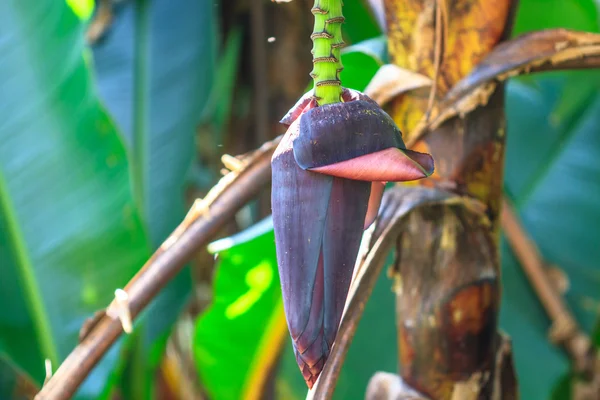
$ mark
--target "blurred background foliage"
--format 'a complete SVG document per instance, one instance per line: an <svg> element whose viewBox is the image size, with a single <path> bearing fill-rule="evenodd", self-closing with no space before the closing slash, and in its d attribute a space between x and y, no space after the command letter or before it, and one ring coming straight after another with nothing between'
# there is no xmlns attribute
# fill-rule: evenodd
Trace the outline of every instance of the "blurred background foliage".
<svg viewBox="0 0 600 400"><path fill-rule="evenodd" d="M245 153L284 131L277 121L309 86L312 17L308 0L277 4L272 2L184 0L125 0L94 3L90 0L13 0L0 3L0 326L0 398L29 398L44 381L44 359L50 359L55 369L76 344L81 324L111 301L115 288L123 287L184 216L194 198L202 197L221 175L220 155ZM120 341L99 364L77 394L77 399L184 399L205 396L216 399L263 398L300 399L307 393L289 344L281 302L267 194L245 207L206 252L202 252L159 296L136 323L134 333ZM598 245L600 213L600 70L541 74L509 81L505 105L509 122L504 189L547 261L567 274L569 285L565 298L587 332L593 332L600 307L600 249ZM512 337L522 399L562 399L570 381L568 357L546 339L549 322L511 250L503 243L503 302L500 325ZM336 388L336 399L361 398L373 372L397 370L394 298L388 277L382 275L368 304ZM365 2L347 0L343 11L346 15L343 84L362 91L387 58L386 43L376 19ZM553 26L599 32L598 3L593 0L520 0L514 35ZM90 38L89 29L101 20L101 33ZM100 19L101 7L108 7L107 20Z"/></svg>

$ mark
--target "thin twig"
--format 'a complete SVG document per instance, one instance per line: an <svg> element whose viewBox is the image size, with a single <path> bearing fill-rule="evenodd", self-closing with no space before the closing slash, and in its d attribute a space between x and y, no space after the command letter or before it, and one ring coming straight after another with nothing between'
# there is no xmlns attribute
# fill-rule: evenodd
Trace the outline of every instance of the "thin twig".
<svg viewBox="0 0 600 400"><path fill-rule="evenodd" d="M514 210L506 198L503 203L501 218L501 224L508 241L552 323L549 334L549 338L552 342L564 345L570 356L574 360L577 370L592 375L594 367L594 350L589 338L581 330L565 302L551 281L546 270L546 266L535 244L524 230Z"/></svg>
<svg viewBox="0 0 600 400"><path fill-rule="evenodd" d="M124 289L128 295L131 318L135 319L164 286L176 275L198 250L207 244L229 220L233 218L236 212L257 194L261 188L271 180L270 158L280 138L273 141L265 144L251 156L243 159L248 162L244 169L226 175L207 195L199 210L192 210L184 220L132 279ZM36 396L35 400L62 400L71 398L91 370L123 332L121 320L102 313L97 323L90 328L80 343L70 354L47 383Z"/></svg>
<svg viewBox="0 0 600 400"><path fill-rule="evenodd" d="M430 91L427 108L425 115L425 121L429 122L430 114L433 108L434 102L438 89L438 82L440 75L440 71L442 62L446 36L444 35L447 33L445 24L446 20L446 16L444 14L446 11L445 4L445 0L437 0L434 4L435 12L435 35L434 42L435 40L434 57L434 70L433 83Z"/></svg>

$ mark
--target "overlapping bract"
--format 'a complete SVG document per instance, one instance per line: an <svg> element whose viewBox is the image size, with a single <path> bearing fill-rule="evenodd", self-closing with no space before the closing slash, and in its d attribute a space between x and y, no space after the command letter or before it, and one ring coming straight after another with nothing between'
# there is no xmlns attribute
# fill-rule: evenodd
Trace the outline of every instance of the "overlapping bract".
<svg viewBox="0 0 600 400"><path fill-rule="evenodd" d="M272 209L277 253L286 317L298 363L308 386L312 387L323 368L335 339L348 291L363 231L375 220L386 181L407 181L425 178L433 172L433 161L430 155L406 150L398 129L391 118L372 100L360 92L345 88L341 99L345 102L318 106L310 93L301 98L281 122L289 127L272 158Z"/></svg>

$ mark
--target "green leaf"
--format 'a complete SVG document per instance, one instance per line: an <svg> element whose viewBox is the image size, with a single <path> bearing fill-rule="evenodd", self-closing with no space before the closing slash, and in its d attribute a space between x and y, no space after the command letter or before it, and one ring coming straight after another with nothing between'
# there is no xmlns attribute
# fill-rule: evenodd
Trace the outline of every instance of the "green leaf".
<svg viewBox="0 0 600 400"><path fill-rule="evenodd" d="M551 28L567 28L577 30L593 32L599 32L599 17L597 7L597 2L594 0L520 0L512 35L517 35L528 32Z"/></svg>
<svg viewBox="0 0 600 400"><path fill-rule="evenodd" d="M537 30L553 28L565 28L583 31L600 32L600 18L598 8L599 2L592 0L520 0L517 18L512 34L516 35ZM600 74L595 69L576 73L562 73L558 75L565 80L562 98L552 111L553 118L569 118L569 114L576 113L585 107L585 103L600 90ZM535 85L537 81L535 77L525 77L520 80Z"/></svg>
<svg viewBox="0 0 600 400"><path fill-rule="evenodd" d="M369 5L367 0L353 0L344 3L343 12L346 21L342 29L344 38L352 44L365 40L370 39L382 34L381 30Z"/></svg>
<svg viewBox="0 0 600 400"><path fill-rule="evenodd" d="M196 153L196 131L213 86L217 41L214 3L194 0L140 0L114 6L114 21L105 36L92 47L100 94L119 125L134 161L132 171L153 247L157 248L186 215L185 189ZM129 361L122 381L126 386L140 382L144 387L127 388L143 398L151 397L152 373L160 360L150 354L161 353L165 343L164 337L176 319L191 290L190 271L184 270L167 286L142 314L137 336L140 343L130 346Z"/></svg>
<svg viewBox="0 0 600 400"><path fill-rule="evenodd" d="M284 316L274 243L272 220L268 218L234 236L212 243L209 247L209 252L218 254L218 265L214 283L214 302L198 317L194 340L194 355L202 384L213 399L260 399L264 383L277 358L282 341L287 337L287 327Z"/></svg>
<svg viewBox="0 0 600 400"><path fill-rule="evenodd" d="M384 35L355 44L345 49L342 53L342 62L344 69L340 75L343 86L357 90L364 91L370 81L377 71L387 60L387 41Z"/></svg>
<svg viewBox="0 0 600 400"><path fill-rule="evenodd" d="M215 7L211 2L188 0L157 0L151 2L144 10L147 21L146 30L136 30L134 2L128 2L114 9L114 21L104 38L93 47L94 63L100 95L123 132L128 148L133 152L137 146L145 146L140 152L146 154L145 164L138 167L143 170L143 204L153 246L158 246L179 223L185 214L186 208L184 198L185 180L195 155L195 132L212 87L215 71L216 49L216 36ZM137 103L136 90L147 94L145 107ZM145 70L147 80L134 80L139 69ZM136 56L143 59L136 65Z"/></svg>
<svg viewBox="0 0 600 400"><path fill-rule="evenodd" d="M13 362L41 383L44 377L44 359L49 358L55 368L77 343L79 329L86 318L111 301L115 289L124 285L149 254L149 248L131 192L126 152L116 128L99 103L83 54L83 25L64 1L35 1L3 2L0 6L0 85L3 94L0 98L0 293L0 346ZM117 352L111 352L79 392L80 397L96 398Z"/></svg>
<svg viewBox="0 0 600 400"><path fill-rule="evenodd" d="M545 260L561 268L568 275L570 286L566 298L578 321L587 332L592 331L600 304L599 294L600 274L597 261L600 257L600 248L597 243L600 232L597 222L600 218L600 163L600 137L596 128L600 123L600 97L597 93L581 102L581 108L568 113L555 113L567 89L566 84L576 72L538 76L533 85L514 80L509 83L506 102L508 123L507 153L505 179L507 192L517 208L526 230L537 244ZM514 351L522 398L550 399L552 389L569 368L569 360L560 349L549 343L547 336L550 323L520 266L507 245L502 246L504 290L501 323L513 339Z"/></svg>
<svg viewBox="0 0 600 400"><path fill-rule="evenodd" d="M65 0L67 4L73 11L82 21L86 21L90 18L94 11L94 0Z"/></svg>

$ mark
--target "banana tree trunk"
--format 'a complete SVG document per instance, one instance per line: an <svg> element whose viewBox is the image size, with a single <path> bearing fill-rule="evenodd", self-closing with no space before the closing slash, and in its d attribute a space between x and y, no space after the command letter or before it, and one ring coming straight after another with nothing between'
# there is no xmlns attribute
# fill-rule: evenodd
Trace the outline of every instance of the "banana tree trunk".
<svg viewBox="0 0 600 400"><path fill-rule="evenodd" d="M390 103L390 113L415 149L431 153L436 161L436 173L425 184L481 201L484 217L476 217L462 208L432 207L410 215L407 231L399 236L397 243L397 262L394 270L397 298L397 318L401 376L405 383L432 399L463 399L516 398L516 384L498 391L499 367L497 360L498 350L506 343L497 332L501 290L500 279L498 220L502 195L505 140L504 89L502 83L494 86L486 105L450 119L433 130L422 129L430 117L436 115L438 102L495 47L506 38L510 30L516 0L385 0L390 59L397 66L429 77L433 82L433 88L427 87L397 97Z"/></svg>

